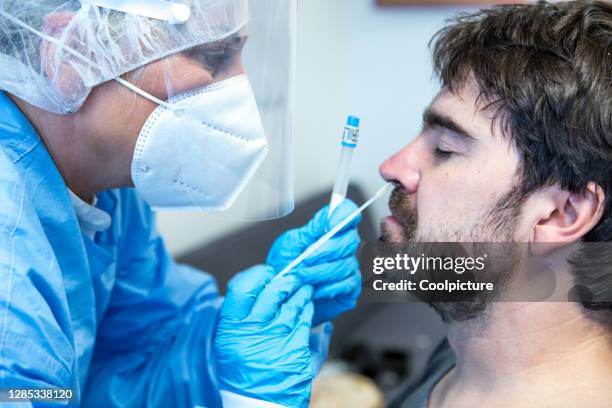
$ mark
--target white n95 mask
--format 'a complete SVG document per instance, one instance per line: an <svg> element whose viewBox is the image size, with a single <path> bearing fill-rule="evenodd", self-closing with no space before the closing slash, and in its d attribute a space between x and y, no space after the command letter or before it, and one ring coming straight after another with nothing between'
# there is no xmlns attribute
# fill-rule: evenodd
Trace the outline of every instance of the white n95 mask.
<svg viewBox="0 0 612 408"><path fill-rule="evenodd" d="M222 211L231 207L263 161L267 153L267 141L253 91L246 76L240 75L218 83L177 95L167 102L160 106L151 114L138 136L131 167L132 178L137 190L146 202L154 208L174 208ZM143 91L138 93L150 99Z"/></svg>

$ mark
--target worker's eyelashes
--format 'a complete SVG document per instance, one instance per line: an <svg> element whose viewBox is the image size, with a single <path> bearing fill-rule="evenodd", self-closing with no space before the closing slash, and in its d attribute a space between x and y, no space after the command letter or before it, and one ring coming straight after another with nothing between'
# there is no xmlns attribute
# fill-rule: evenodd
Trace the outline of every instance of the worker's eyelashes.
<svg viewBox="0 0 612 408"><path fill-rule="evenodd" d="M196 47L192 50L185 51L185 54L199 61L207 71L214 75L218 74L230 65L236 63L247 40L247 37L233 37L228 39Z"/></svg>

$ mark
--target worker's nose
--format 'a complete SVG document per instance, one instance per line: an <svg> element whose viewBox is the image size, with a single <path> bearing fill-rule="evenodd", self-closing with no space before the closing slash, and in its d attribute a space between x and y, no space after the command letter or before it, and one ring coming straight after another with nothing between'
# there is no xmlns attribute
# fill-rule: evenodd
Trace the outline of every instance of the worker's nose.
<svg viewBox="0 0 612 408"><path fill-rule="evenodd" d="M407 194L414 194L417 190L420 178L420 171L416 162L414 143L411 143L390 157L380 165L379 172L384 180L398 184L404 189Z"/></svg>

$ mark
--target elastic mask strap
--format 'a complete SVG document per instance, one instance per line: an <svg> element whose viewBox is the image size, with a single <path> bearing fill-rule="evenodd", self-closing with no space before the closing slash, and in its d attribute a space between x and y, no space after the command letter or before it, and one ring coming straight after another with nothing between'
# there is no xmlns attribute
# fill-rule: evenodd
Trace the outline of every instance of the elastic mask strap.
<svg viewBox="0 0 612 408"><path fill-rule="evenodd" d="M129 82L121 78L115 78L114 80L132 91L145 98L163 107L172 111L176 111L176 109L173 105L154 96L141 89Z"/></svg>
<svg viewBox="0 0 612 408"><path fill-rule="evenodd" d="M90 61L90 60L78 52L62 43L58 40L39 31L13 16L0 9L0 15L17 25L33 33L43 39L57 46L66 52L92 67L96 65ZM178 112L178 110L169 103L159 99L121 78L115 78L114 80L141 96L151 101L172 111Z"/></svg>
<svg viewBox="0 0 612 408"><path fill-rule="evenodd" d="M81 3L85 3L100 7L140 16L166 21L171 24L182 24L187 22L191 16L191 11L188 5L172 1L158 0L81 0Z"/></svg>

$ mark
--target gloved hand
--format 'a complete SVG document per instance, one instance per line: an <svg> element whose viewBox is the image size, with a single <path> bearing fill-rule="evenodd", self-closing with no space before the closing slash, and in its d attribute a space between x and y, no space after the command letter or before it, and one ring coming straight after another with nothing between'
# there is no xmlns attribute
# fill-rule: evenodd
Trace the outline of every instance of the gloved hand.
<svg viewBox="0 0 612 408"><path fill-rule="evenodd" d="M318 374L328 357L329 347L331 341L333 330L333 324L330 322L326 322L311 329L309 341L309 345L312 361L312 365L315 376Z"/></svg>
<svg viewBox="0 0 612 408"><path fill-rule="evenodd" d="M252 398L276 403L289 407L307 407L310 396L311 384L315 374L309 342L313 312L312 287L304 284L295 276L288 275L272 280L276 273L272 269L264 266L256 266L232 278L228 286L228 292L221 310L214 343L216 365L220 389Z"/></svg>
<svg viewBox="0 0 612 408"><path fill-rule="evenodd" d="M294 268L289 274L297 276L303 283L314 286L314 297L315 313L313 321L313 326L330 321L340 314L355 307L358 298L361 292L361 277L356 252L360 244L357 228L362 216L358 216L329 241L303 262ZM328 231L341 222L357 208L351 200L346 200L337 207L328 222L328 206L321 209L308 224L298 229L290 230L279 237L274 243L268 255L266 263L278 273L287 265L296 258Z"/></svg>

